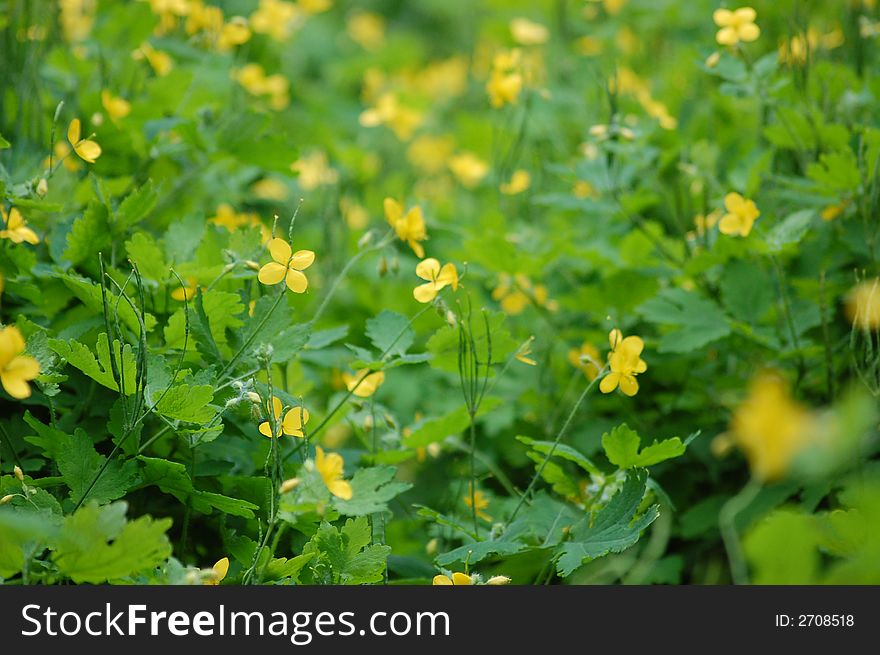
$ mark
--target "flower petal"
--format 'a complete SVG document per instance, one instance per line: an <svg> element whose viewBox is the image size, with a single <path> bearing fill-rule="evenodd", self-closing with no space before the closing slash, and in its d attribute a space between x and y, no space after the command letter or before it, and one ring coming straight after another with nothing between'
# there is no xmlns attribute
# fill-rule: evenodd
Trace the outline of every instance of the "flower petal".
<svg viewBox="0 0 880 655"><path fill-rule="evenodd" d="M745 199L739 193L731 192L726 195L724 201L725 206L729 212L738 213L740 212L745 204Z"/></svg>
<svg viewBox="0 0 880 655"><path fill-rule="evenodd" d="M620 378L619 385L621 391L626 395L632 397L638 392L639 386L634 375L625 375Z"/></svg>
<svg viewBox="0 0 880 655"><path fill-rule="evenodd" d="M383 206L386 219L390 225L395 226L397 221L399 220L402 215L402 208L399 202L392 198L386 197L383 202Z"/></svg>
<svg viewBox="0 0 880 655"><path fill-rule="evenodd" d="M748 23L754 23L757 17L756 10L751 7L743 7L737 9L733 12L733 16L740 25Z"/></svg>
<svg viewBox="0 0 880 655"><path fill-rule="evenodd" d="M724 27L716 33L716 41L721 45L731 46L736 44L739 40L737 30L732 27Z"/></svg>
<svg viewBox="0 0 880 655"><path fill-rule="evenodd" d="M295 253L290 261L290 267L297 270L304 270L311 266L315 260L316 255L313 251L307 250L300 250Z"/></svg>
<svg viewBox="0 0 880 655"><path fill-rule="evenodd" d="M327 484L328 488L333 495L344 500L350 500L354 494L350 483L344 480L337 480Z"/></svg>
<svg viewBox="0 0 880 655"><path fill-rule="evenodd" d="M469 575L459 572L455 572L452 577L452 581L454 585L460 586L471 585L472 583L472 579Z"/></svg>
<svg viewBox="0 0 880 655"><path fill-rule="evenodd" d="M75 152L80 158L89 163L95 163L96 159L101 156L102 150L99 144L90 140L81 140L74 148Z"/></svg>
<svg viewBox="0 0 880 655"><path fill-rule="evenodd" d="M287 267L281 264L274 262L270 262L262 267L258 274L258 278L261 283L269 285L273 285L279 283L284 279L287 272Z"/></svg>
<svg viewBox="0 0 880 655"><path fill-rule="evenodd" d="M272 434L271 427L270 423L267 421L263 421L259 426L259 432L268 438L272 438Z"/></svg>
<svg viewBox="0 0 880 655"><path fill-rule="evenodd" d="M428 283L420 285L414 288L413 295L418 302L425 303L431 302L436 296L438 291L436 287L432 282L428 282Z"/></svg>
<svg viewBox="0 0 880 655"><path fill-rule="evenodd" d="M616 389L619 383L621 377L619 373L612 372L605 376L600 383L600 391L603 393L610 393Z"/></svg>
<svg viewBox="0 0 880 655"><path fill-rule="evenodd" d="M291 258L292 252L291 246L285 241L279 238L274 238L268 243L268 248L271 256L274 261L285 266L286 267Z"/></svg>
<svg viewBox="0 0 880 655"><path fill-rule="evenodd" d="M415 271L417 276L432 283L440 273L441 269L440 262L434 258L427 258L419 262Z"/></svg>
<svg viewBox="0 0 880 655"><path fill-rule="evenodd" d="M452 580L448 576L440 574L442 575L437 575L433 578L432 583L433 586L452 586L453 584Z"/></svg>
<svg viewBox="0 0 880 655"><path fill-rule="evenodd" d="M308 279L304 274L297 270L291 269L287 270L286 283L290 290L296 293L304 293L308 287Z"/></svg>
<svg viewBox="0 0 880 655"><path fill-rule="evenodd" d="M457 289L459 279L455 265L451 263L447 263L441 269L436 281L438 289L448 285L452 285L453 289Z"/></svg>
<svg viewBox="0 0 880 655"><path fill-rule="evenodd" d="M728 213L722 217L718 224L720 232L727 235L737 235L741 233L742 226L742 222L739 216L732 213Z"/></svg>
<svg viewBox="0 0 880 655"><path fill-rule="evenodd" d="M74 145L80 141L81 133L81 124L79 119L75 117L70 123L68 128L67 137L69 142Z"/></svg>
<svg viewBox="0 0 880 655"><path fill-rule="evenodd" d="M758 39L760 35L760 29L755 23L748 23L741 26L738 30L739 39L745 42L752 42Z"/></svg>

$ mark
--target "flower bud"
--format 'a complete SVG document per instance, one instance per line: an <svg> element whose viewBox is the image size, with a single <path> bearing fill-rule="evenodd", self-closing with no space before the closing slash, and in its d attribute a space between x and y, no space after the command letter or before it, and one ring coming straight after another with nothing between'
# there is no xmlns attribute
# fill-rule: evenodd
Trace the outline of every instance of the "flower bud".
<svg viewBox="0 0 880 655"><path fill-rule="evenodd" d="M0 505L6 504L10 502L14 497L14 495L12 494L8 494L0 498Z"/></svg>
<svg viewBox="0 0 880 655"><path fill-rule="evenodd" d="M36 193L41 197L45 196L48 192L48 183L46 178L41 178L38 183L36 187Z"/></svg>
<svg viewBox="0 0 880 655"><path fill-rule="evenodd" d="M260 267L258 263L252 260L245 260L244 263L247 268L253 271L259 271Z"/></svg>
<svg viewBox="0 0 880 655"><path fill-rule="evenodd" d="M488 585L506 585L511 582L511 578L501 575L497 575L499 576L494 576L488 579L486 583Z"/></svg>
<svg viewBox="0 0 880 655"><path fill-rule="evenodd" d="M22 469L17 465L15 465L13 471L14 475L19 481L23 481L24 477Z"/></svg>
<svg viewBox="0 0 880 655"><path fill-rule="evenodd" d="M426 554L431 555L437 552L439 543L438 538L435 537L428 541L425 548Z"/></svg>
<svg viewBox="0 0 880 655"><path fill-rule="evenodd" d="M261 404L261 398L257 393L253 392L246 392L246 397L249 401L257 405Z"/></svg>
<svg viewBox="0 0 880 655"><path fill-rule="evenodd" d="M372 230L368 231L358 240L357 245L359 249L363 249L371 243L373 239L373 234Z"/></svg>
<svg viewBox="0 0 880 655"><path fill-rule="evenodd" d="M298 478L292 478L282 482L280 489L281 494L287 493L295 488L300 484L301 480Z"/></svg>

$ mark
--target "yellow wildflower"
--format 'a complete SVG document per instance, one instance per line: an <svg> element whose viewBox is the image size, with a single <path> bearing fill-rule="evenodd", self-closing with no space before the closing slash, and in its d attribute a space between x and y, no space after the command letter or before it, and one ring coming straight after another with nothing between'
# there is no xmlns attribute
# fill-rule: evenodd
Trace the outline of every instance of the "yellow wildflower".
<svg viewBox="0 0 880 655"><path fill-rule="evenodd" d="M67 138L74 151L80 158L89 163L95 163L95 160L101 155L102 151L100 145L96 142L89 139L83 139L81 136L81 121L77 118L72 120L68 127Z"/></svg>
<svg viewBox="0 0 880 655"><path fill-rule="evenodd" d="M171 292L171 296L173 299L181 302L191 300L196 295L197 287L197 279L190 277L186 278L185 287L177 287Z"/></svg>
<svg viewBox="0 0 880 655"><path fill-rule="evenodd" d="M275 178L264 178L254 182L251 186L251 190L256 197L264 200L283 201L287 199L289 195L289 188L282 182Z"/></svg>
<svg viewBox="0 0 880 655"><path fill-rule="evenodd" d="M384 211L387 222L393 227L399 239L406 242L417 256L421 259L425 254L424 249L420 242L428 239L423 215L420 206L411 207L405 214L402 204L391 198L384 198Z"/></svg>
<svg viewBox="0 0 880 655"><path fill-rule="evenodd" d="M267 34L276 41L284 41L290 37L294 30L298 28L302 21L302 11L293 3L280 0L260 0L258 8L250 17L250 25L254 32L262 34Z"/></svg>
<svg viewBox="0 0 880 655"><path fill-rule="evenodd" d="M513 38L519 45L528 46L540 45L546 43L549 38L549 31L545 26L525 18L516 18L510 21L509 27Z"/></svg>
<svg viewBox="0 0 880 655"><path fill-rule="evenodd" d="M0 383L8 394L16 399L25 399L31 395L31 390L28 382L38 376L40 372L40 365L36 359L23 353L26 345L23 336L17 327L11 325L0 329Z"/></svg>
<svg viewBox="0 0 880 655"><path fill-rule="evenodd" d="M486 88L492 108L500 108L507 104L516 104L523 87L524 80L521 65L521 52L517 49L498 53L493 59L492 70Z"/></svg>
<svg viewBox="0 0 880 655"><path fill-rule="evenodd" d="M456 291L459 281L458 273L454 264L448 263L442 266L436 258L428 258L419 262L416 268L416 275L427 282L416 287L413 291L414 298L419 302L424 303L431 302L443 288L450 285Z"/></svg>
<svg viewBox="0 0 880 655"><path fill-rule="evenodd" d="M162 51L155 50L148 42L144 42L139 49L133 53L133 57L137 60L141 60L146 59L149 64L156 74L160 76L165 76L173 69L173 61L169 55Z"/></svg>
<svg viewBox="0 0 880 655"><path fill-rule="evenodd" d="M600 357L598 349L592 344L585 341L580 347L569 350L568 355L568 360L576 369L581 370L590 381L594 380L598 376L600 369L599 363Z"/></svg>
<svg viewBox="0 0 880 655"><path fill-rule="evenodd" d="M500 191L504 194L509 195L513 195L521 193L529 188L531 181L531 177L527 171L520 169L515 171L514 171L509 181L500 185Z"/></svg>
<svg viewBox="0 0 880 655"><path fill-rule="evenodd" d="M209 586L216 586L226 577L230 564L228 557L224 557L216 562L211 569L211 574L209 578L205 580L204 585Z"/></svg>
<svg viewBox="0 0 880 655"><path fill-rule="evenodd" d="M311 266L315 259L315 252L308 250L300 250L293 253L290 245L281 238L273 238L267 246L274 261L266 264L261 268L258 274L259 281L268 285L275 285L285 280L288 288L295 293L304 293L308 286L307 277L301 272Z"/></svg>
<svg viewBox="0 0 880 655"><path fill-rule="evenodd" d="M475 507L477 516L486 521L491 521L492 517L484 511L489 507L489 500L481 490L476 490L473 494L473 504L470 491L464 496L464 503L468 508Z"/></svg>
<svg viewBox="0 0 880 655"><path fill-rule="evenodd" d="M373 127L381 125L387 125L401 141L408 141L416 129L423 121L422 114L401 104L394 93L387 92L379 96L374 106L367 109L359 115L359 124L365 127Z"/></svg>
<svg viewBox="0 0 880 655"><path fill-rule="evenodd" d="M281 415L283 410L283 406L281 400L273 395L271 406L267 401L267 410L272 412L275 420L275 424L276 432L275 437L280 437L282 434L300 438L304 438L303 428L308 421L310 416L307 409L300 407L294 407L288 410L282 420ZM272 437L272 422L268 420L263 422L259 426L260 433L267 437Z"/></svg>
<svg viewBox="0 0 880 655"><path fill-rule="evenodd" d="M421 135L412 141L407 150L407 158L409 163L426 173L434 175L444 170L449 159L455 148L455 140L449 136L443 136Z"/></svg>
<svg viewBox="0 0 880 655"><path fill-rule="evenodd" d="M467 188L475 188L489 172L489 165L484 161L471 152L463 152L450 158L448 162L448 167L459 182Z"/></svg>
<svg viewBox="0 0 880 655"><path fill-rule="evenodd" d="M102 105L113 122L115 122L129 114L131 110L131 103L120 97L114 96L106 89L101 92Z"/></svg>
<svg viewBox="0 0 880 655"><path fill-rule="evenodd" d="M634 336L623 338L621 331L615 328L609 334L609 341L612 349L608 357L610 372L601 380L600 387L601 393L610 393L619 387L626 396L633 396L637 393L639 386L635 376L647 370L647 365L640 357L644 344L641 338Z"/></svg>
<svg viewBox="0 0 880 655"><path fill-rule="evenodd" d="M752 7L744 7L733 11L726 9L717 9L713 14L713 19L716 25L721 28L716 35L717 42L722 45L733 46L741 42L752 42L758 39L760 35L760 28L755 24L756 12Z"/></svg>
<svg viewBox="0 0 880 655"><path fill-rule="evenodd" d="M290 169L298 174L299 187L305 191L311 191L321 186L334 185L338 180L338 172L333 168L329 166L326 154L322 151L317 150L301 158L291 164Z"/></svg>
<svg viewBox="0 0 880 655"><path fill-rule="evenodd" d="M784 476L795 456L803 449L809 439L810 413L791 398L786 384L778 375L766 372L759 375L752 383L747 397L734 413L731 424L731 430L734 440L745 453L754 477L762 481L773 481Z"/></svg>
<svg viewBox="0 0 880 655"><path fill-rule="evenodd" d="M316 452L315 465L325 484L331 493L335 496L344 500L350 500L353 494L351 484L347 481L343 479L344 461L342 457L336 453L331 453L325 454L321 447L317 445Z"/></svg>
<svg viewBox="0 0 880 655"><path fill-rule="evenodd" d="M375 13L366 11L356 11L349 15L346 22L346 32L351 39L366 50L375 50L381 46L385 39L385 21L383 17Z"/></svg>
<svg viewBox="0 0 880 655"><path fill-rule="evenodd" d="M34 245L39 243L39 238L35 232L27 226L27 222L20 212L17 207L11 207L8 213L0 205L0 213L3 219L3 229L0 229L0 239L8 239L15 243L27 242Z"/></svg>
<svg viewBox="0 0 880 655"><path fill-rule="evenodd" d="M756 219L760 216L760 212L753 201L744 199L740 194L734 192L726 194L724 202L727 213L719 220L719 230L724 234L733 236L737 235L745 237L749 234Z"/></svg>
<svg viewBox="0 0 880 655"><path fill-rule="evenodd" d="M249 41L252 35L246 19L240 16L235 16L227 22L223 24L217 39L217 47L222 53L230 50Z"/></svg>
<svg viewBox="0 0 880 655"><path fill-rule="evenodd" d="M354 395L363 398L371 397L376 391L385 381L385 371L372 371L366 368L353 375L346 372L342 373L342 379L348 390Z"/></svg>
<svg viewBox="0 0 880 655"><path fill-rule="evenodd" d="M848 318L854 326L864 330L876 329L880 328L880 277L875 279L862 281L851 290L846 298L845 311Z"/></svg>
<svg viewBox="0 0 880 655"><path fill-rule="evenodd" d="M442 574L434 577L432 582L432 586L468 586L473 584L473 580L472 577L464 573L458 572L454 572L451 577Z"/></svg>
<svg viewBox="0 0 880 655"><path fill-rule="evenodd" d="M823 221L831 221L839 217L846 209L850 205L850 200L844 200L840 202L826 207L819 213Z"/></svg>

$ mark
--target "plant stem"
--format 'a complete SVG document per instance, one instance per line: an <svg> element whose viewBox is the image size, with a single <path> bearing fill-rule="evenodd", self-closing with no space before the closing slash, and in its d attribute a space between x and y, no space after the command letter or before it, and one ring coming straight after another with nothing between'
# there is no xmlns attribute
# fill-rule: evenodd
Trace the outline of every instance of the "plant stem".
<svg viewBox="0 0 880 655"><path fill-rule="evenodd" d="M733 583L739 585L748 584L748 571L736 527L735 520L738 514L742 511L754 500L761 488L761 484L753 478L739 493L726 502L719 512L719 527L727 554Z"/></svg>

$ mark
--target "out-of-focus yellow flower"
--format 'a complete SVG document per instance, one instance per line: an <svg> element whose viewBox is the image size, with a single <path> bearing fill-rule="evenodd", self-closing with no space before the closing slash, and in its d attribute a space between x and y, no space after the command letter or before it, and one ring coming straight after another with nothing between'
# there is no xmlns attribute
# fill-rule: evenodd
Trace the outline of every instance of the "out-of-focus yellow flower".
<svg viewBox="0 0 880 655"><path fill-rule="evenodd" d="M271 107L279 112L289 105L289 82L285 76L278 74L266 75L263 67L255 63L250 63L232 71L232 77L242 85L253 96L268 96Z"/></svg>
<svg viewBox="0 0 880 655"><path fill-rule="evenodd" d="M95 163L95 161L101 154L102 150L98 143L90 139L83 139L81 135L81 121L77 118L72 120L68 127L67 138L74 151L80 158L89 163Z"/></svg>
<svg viewBox="0 0 880 655"><path fill-rule="evenodd" d="M584 56L595 56L601 54L603 49L601 41L594 36L586 35L577 39L574 45L577 53Z"/></svg>
<svg viewBox="0 0 880 655"><path fill-rule="evenodd" d="M592 184L584 180L578 180L574 185L572 191L574 196L580 199L584 199L597 196L598 195Z"/></svg>
<svg viewBox="0 0 880 655"><path fill-rule="evenodd" d="M385 42L385 32L386 26L384 18L378 14L366 11L353 11L346 20L346 32L353 41L365 49L370 51L378 49Z"/></svg>
<svg viewBox="0 0 880 655"><path fill-rule="evenodd" d="M419 70L406 76L407 85L417 92L434 100L441 100L459 96L467 89L468 79L468 60L462 56L456 56L431 63Z"/></svg>
<svg viewBox="0 0 880 655"><path fill-rule="evenodd" d="M266 177L253 183L250 188L256 197L264 200L279 201L283 201L287 199L289 195L289 188L282 182L275 178Z"/></svg>
<svg viewBox="0 0 880 655"><path fill-rule="evenodd" d="M308 421L310 416L308 410L302 407L294 407L288 410L284 415L283 419L281 418L283 407L281 400L273 395L271 404L267 402L267 410L271 412L274 417L275 423L275 434L272 433L272 423L269 419L259 424L259 432L265 436L270 438L285 435L301 438L304 438L303 428Z"/></svg>
<svg viewBox="0 0 880 655"><path fill-rule="evenodd" d="M0 229L0 239L8 239L15 243L19 243L26 242L35 245L39 243L39 237L32 229L27 226L27 221L20 212L17 207L11 207L8 213L0 205L0 214L2 214L3 224L2 229Z"/></svg>
<svg viewBox="0 0 880 655"><path fill-rule="evenodd" d="M413 140L407 149L407 159L410 164L428 174L433 175L442 171L446 168L446 164L455 149L455 139L450 136L421 135Z"/></svg>
<svg viewBox="0 0 880 655"><path fill-rule="evenodd" d="M190 300L195 296L197 289L197 280L189 276L186 280L185 286L175 288L170 294L173 299L181 302Z"/></svg>
<svg viewBox="0 0 880 655"><path fill-rule="evenodd" d="M600 369L600 354L597 348L592 344L585 341L580 347L569 350L568 355L568 360L576 369L581 370L590 381L594 380L598 376Z"/></svg>
<svg viewBox="0 0 880 655"><path fill-rule="evenodd" d="M421 242L428 239L423 215L420 206L415 206L404 212L403 205L391 198L384 198L384 211L387 222L393 227L399 239L406 242L420 259L424 258L425 253Z"/></svg>
<svg viewBox="0 0 880 655"><path fill-rule="evenodd" d="M477 186L489 172L489 165L484 161L471 152L462 152L451 157L448 162L448 167L459 182L467 188L473 188Z"/></svg>
<svg viewBox="0 0 880 655"><path fill-rule="evenodd" d="M231 18L228 22L224 23L217 38L217 47L219 51L224 52L229 51L238 46L248 42L251 39L252 33L247 21L244 17L236 16Z"/></svg>
<svg viewBox="0 0 880 655"><path fill-rule="evenodd" d="M204 585L211 586L219 585L225 578L227 576L230 564L228 557L224 557L216 562L211 569L211 575L204 581Z"/></svg>
<svg viewBox="0 0 880 655"><path fill-rule="evenodd" d="M532 301L538 306L545 307L550 311L555 311L559 308L555 300L549 300L547 288L541 284L534 284L525 274L517 273L512 276L507 273L501 273L499 277L499 281L492 293L492 298L500 303L502 310L507 314L513 316L522 313Z"/></svg>
<svg viewBox="0 0 880 655"><path fill-rule="evenodd" d="M329 10L333 5L332 0L298 0L297 5L305 14L313 14L322 13Z"/></svg>
<svg viewBox="0 0 880 655"><path fill-rule="evenodd" d="M361 205L348 196L342 196L339 202L340 213L348 226L350 230L360 230L367 226L369 219L369 214L366 208Z"/></svg>
<svg viewBox="0 0 880 655"><path fill-rule="evenodd" d="M820 216L824 221L830 221L834 220L844 213L850 203L849 199L827 206L821 211Z"/></svg>
<svg viewBox="0 0 880 655"><path fill-rule="evenodd" d="M460 572L454 572L451 577L442 574L434 577L432 582L432 586L469 586L473 584L473 580L471 576Z"/></svg>
<svg viewBox="0 0 880 655"><path fill-rule="evenodd" d="M766 372L759 375L751 384L747 398L735 411L731 423L731 433L735 442L746 454L754 477L762 481L773 481L785 476L793 459L809 442L812 419L809 411L791 398L788 387L781 377L773 373Z"/></svg>
<svg viewBox="0 0 880 655"><path fill-rule="evenodd" d="M91 32L94 22L97 5L97 0L59 0L59 20L64 38L68 43L75 43L86 39Z"/></svg>
<svg viewBox="0 0 880 655"><path fill-rule="evenodd" d="M623 338L621 331L615 328L609 334L609 342L612 349L608 357L610 372L600 381L600 390L604 393L610 393L619 387L626 396L634 396L638 392L639 386L635 376L647 370L647 365L640 357L644 344L641 338L636 336L630 336Z"/></svg>
<svg viewBox="0 0 880 655"><path fill-rule="evenodd" d="M53 148L53 158L52 162L53 166L59 162L63 164L64 168L69 171L74 172L80 169L82 165L78 159L74 157L70 157L72 150L66 141L56 141ZM49 157L46 157L43 162L43 168L49 170L50 161Z"/></svg>
<svg viewBox="0 0 880 655"><path fill-rule="evenodd" d="M719 230L724 234L734 236L747 236L751 231L756 219L760 216L760 212L753 201L744 199L740 194L733 192L727 194L724 201L727 212L719 221Z"/></svg>
<svg viewBox="0 0 880 655"><path fill-rule="evenodd" d="M354 395L358 397L365 398L372 396L385 381L385 371L372 371L368 369L361 369L359 372L353 375L347 372L342 373L342 379L347 389Z"/></svg>
<svg viewBox="0 0 880 655"><path fill-rule="evenodd" d="M379 96L374 106L363 111L359 117L359 124L365 127L375 127L381 125L387 125L401 141L408 141L423 120L422 114L401 104L394 93L386 92Z"/></svg>
<svg viewBox="0 0 880 655"><path fill-rule="evenodd" d="M302 25L304 11L294 3L281 0L260 0L258 7L250 17L250 25L253 31L260 34L266 34L277 41L285 41Z"/></svg>
<svg viewBox="0 0 880 655"><path fill-rule="evenodd" d="M316 451L315 466L332 495L344 500L352 499L353 491L350 483L343 479L344 461L342 457L336 453L329 453L325 455L324 451L320 446L316 446Z"/></svg>
<svg viewBox="0 0 880 655"><path fill-rule="evenodd" d="M490 77L486 85L486 89L492 108L500 108L507 104L516 104L523 87L524 80L521 65L521 52L518 48L513 50L499 53L494 57Z"/></svg>
<svg viewBox="0 0 880 655"><path fill-rule="evenodd" d="M457 290L459 279L455 264L449 263L442 266L436 258L428 258L420 261L416 267L416 275L427 282L416 287L413 291L414 298L419 302L424 303L431 302L444 287L452 285L453 290Z"/></svg>
<svg viewBox="0 0 880 655"><path fill-rule="evenodd" d="M720 28L716 35L716 40L720 45L733 46L741 42L752 42L758 39L760 35L760 28L755 24L756 12L752 7L743 7L733 11L726 9L717 9L713 14L713 19L716 25Z"/></svg>
<svg viewBox="0 0 880 655"><path fill-rule="evenodd" d="M470 491L464 495L464 503L468 508L475 507L476 515L480 518L486 521L491 521L492 517L485 511L489 505L489 500L481 490L477 490L473 492L473 500Z"/></svg>
<svg viewBox="0 0 880 655"><path fill-rule="evenodd" d="M141 44L140 48L134 51L133 58L137 60L146 60L157 75L164 76L168 74L173 68L173 59L165 52L154 49L148 41Z"/></svg>
<svg viewBox="0 0 880 655"><path fill-rule="evenodd" d="M260 219L258 215L254 213L244 212L237 212L229 203L220 203L217 208L214 216L208 219L211 223L225 227L231 232L239 228L248 226L259 228L264 241L268 240L271 236L269 229Z"/></svg>
<svg viewBox="0 0 880 655"><path fill-rule="evenodd" d="M845 41L845 36L840 28L836 28L827 33L823 34L810 25L805 34L797 34L790 39L782 41L779 47L779 55L780 61L792 66L798 66L806 64L808 60L816 52L820 50L830 50L840 47Z"/></svg>
<svg viewBox="0 0 880 655"><path fill-rule="evenodd" d="M880 328L880 278L875 278L868 280L864 280L851 289L846 298L845 305L845 312L848 318L855 327L865 330L875 330Z"/></svg>
<svg viewBox="0 0 880 655"><path fill-rule="evenodd" d="M527 46L541 45L547 42L549 38L549 30L543 25L525 18L520 17L512 19L509 26L514 41L520 45Z"/></svg>
<svg viewBox="0 0 880 655"><path fill-rule="evenodd" d="M116 122L120 119L125 117L131 112L131 106L129 102L121 97L114 96L106 89L101 92L102 105L110 117L112 121Z"/></svg>
<svg viewBox="0 0 880 655"><path fill-rule="evenodd" d="M338 172L329 165L326 154L322 151L316 150L294 162L290 166L291 170L298 173L298 182L303 191L311 191L321 186L334 185L338 180Z"/></svg>
<svg viewBox="0 0 880 655"><path fill-rule="evenodd" d="M515 195L521 193L529 188L531 181L530 175L526 170L519 169L514 171L509 181L505 182L500 185L500 190L503 194L510 195Z"/></svg>
<svg viewBox="0 0 880 655"><path fill-rule="evenodd" d="M258 273L258 278L261 283L274 286L284 280L288 288L295 293L303 293L307 290L308 284L307 278L301 271L305 270L311 266L315 259L315 252L308 250L299 250L294 253L290 245L284 239L274 238L268 243L268 248L273 261L264 265Z"/></svg>
<svg viewBox="0 0 880 655"><path fill-rule="evenodd" d="M0 329L0 383L8 394L16 399L26 399L32 394L28 382L38 376L40 372L40 366L37 360L30 356L22 354L26 346L23 336L16 326L10 325Z"/></svg>

